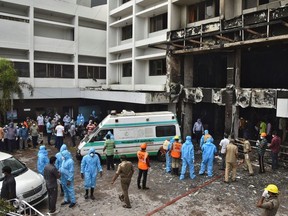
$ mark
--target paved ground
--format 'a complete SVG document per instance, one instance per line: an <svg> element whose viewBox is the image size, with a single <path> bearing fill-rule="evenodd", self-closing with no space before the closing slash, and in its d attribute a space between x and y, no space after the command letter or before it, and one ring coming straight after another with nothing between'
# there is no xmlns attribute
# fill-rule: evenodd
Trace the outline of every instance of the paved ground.
<svg viewBox="0 0 288 216"><path fill-rule="evenodd" d="M64 200L60 195L57 204L61 211L56 215L67 216L90 216L130 215L128 216L149 215L165 216L169 215L200 216L213 215L218 216L233 215L238 216L257 215L261 215L261 209L256 208L255 205L262 193L264 187L268 184L273 183L277 185L281 191L280 197L281 205L277 215L288 215L288 191L287 187L288 177L288 169L280 168L277 172L271 172L270 166L267 163L267 173L260 175L248 176L248 172L244 171L240 165L237 175L237 182L229 184L223 184L223 171L220 171L218 165L219 161L216 160L214 167L214 177L210 178L198 175L200 159L200 155L196 155L196 159L195 168L197 177L193 180L186 178L183 182L176 177L165 173L165 164L152 159L152 168L149 170L147 186L151 189L146 191L138 189L136 184L137 174L137 164L135 159L133 162L136 170L129 190L132 209L124 209L117 195L121 193L119 178L113 187L111 181L115 171L107 171L104 164L104 173L102 178L98 177L97 182L97 187L95 191L96 200L84 199L84 192L82 179L80 178L79 163L75 158L75 187L77 204L72 210L65 206L60 208L60 203ZM29 150L21 152L17 151L14 155L21 160L26 163L28 167L34 170L36 169L37 150ZM47 200L35 207L44 213L47 213ZM48 146L49 156L56 154L56 148ZM254 161L254 169L257 174L257 162ZM76 149L70 148L74 155Z"/></svg>

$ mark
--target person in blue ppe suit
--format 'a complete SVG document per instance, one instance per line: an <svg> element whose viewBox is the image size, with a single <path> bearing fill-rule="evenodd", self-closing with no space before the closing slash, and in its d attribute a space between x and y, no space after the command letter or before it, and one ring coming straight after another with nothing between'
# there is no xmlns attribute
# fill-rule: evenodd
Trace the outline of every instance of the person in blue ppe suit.
<svg viewBox="0 0 288 216"><path fill-rule="evenodd" d="M55 166L57 168L58 172L62 164L62 152L65 150L67 150L67 146L66 144L62 144L62 145L59 152L55 155L56 159ZM60 187L61 191L60 196L63 196L64 194L63 188L61 182L61 176L60 179Z"/></svg>
<svg viewBox="0 0 288 216"><path fill-rule="evenodd" d="M43 145L42 144L39 148L38 154L37 167L38 173L40 173L43 177L44 171L44 169L47 164L49 164L48 152L47 151L45 146Z"/></svg>
<svg viewBox="0 0 288 216"><path fill-rule="evenodd" d="M202 158L201 167L199 173L201 175L203 175L205 173L206 167L207 166L208 177L212 177L213 175L213 165L214 157L217 152L217 148L216 147L212 142L212 138L208 138L205 144L204 143L201 149L202 151Z"/></svg>
<svg viewBox="0 0 288 216"><path fill-rule="evenodd" d="M174 137L170 140L166 153L165 157L166 155L166 172L169 173L171 172L171 163L172 161L170 153L171 148L173 143L175 142Z"/></svg>
<svg viewBox="0 0 288 216"><path fill-rule="evenodd" d="M114 140L114 135L110 132L112 131L108 131L106 135L105 136L106 140L107 138L106 139L107 135L110 135L110 139L113 140Z"/></svg>
<svg viewBox="0 0 288 216"><path fill-rule="evenodd" d="M76 203L75 193L74 188L74 162L70 153L68 150L65 150L61 152L62 156L62 165L61 165L59 170L61 174L61 183L63 188L64 194L64 202L61 203L62 207L64 205L70 204L69 207L70 208L74 207Z"/></svg>
<svg viewBox="0 0 288 216"><path fill-rule="evenodd" d="M202 136L200 140L200 148L202 148L203 144L206 143L206 142L208 138L212 138L212 142L211 140L212 144L214 141L213 137L210 135L208 130L205 130L203 135Z"/></svg>
<svg viewBox="0 0 288 216"><path fill-rule="evenodd" d="M180 178L180 180L183 180L185 175L187 166L189 167L190 177L192 179L193 179L197 176L194 173L194 147L191 138L191 136L186 136L186 140L184 144L182 146L181 150L182 166Z"/></svg>
<svg viewBox="0 0 288 216"><path fill-rule="evenodd" d="M84 179L84 185L86 193L85 194L84 198L87 199L88 199L88 195L89 191L90 188L90 197L93 201L95 199L94 194L94 189L96 185L96 180L98 172L99 172L101 177L102 177L102 170L103 172L101 165L100 160L98 156L95 152L95 150L94 148L90 148L89 153L83 157L82 161L81 162L81 178Z"/></svg>

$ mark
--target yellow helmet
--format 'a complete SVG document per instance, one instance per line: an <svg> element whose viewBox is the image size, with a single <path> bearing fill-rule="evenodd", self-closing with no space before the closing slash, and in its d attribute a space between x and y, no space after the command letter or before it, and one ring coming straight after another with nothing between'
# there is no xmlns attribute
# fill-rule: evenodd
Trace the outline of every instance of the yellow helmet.
<svg viewBox="0 0 288 216"><path fill-rule="evenodd" d="M179 141L179 136L177 134L174 138L175 140L178 139Z"/></svg>
<svg viewBox="0 0 288 216"><path fill-rule="evenodd" d="M269 192L276 194L280 193L279 192L278 187L277 186L273 184L269 184L265 189L266 190Z"/></svg>

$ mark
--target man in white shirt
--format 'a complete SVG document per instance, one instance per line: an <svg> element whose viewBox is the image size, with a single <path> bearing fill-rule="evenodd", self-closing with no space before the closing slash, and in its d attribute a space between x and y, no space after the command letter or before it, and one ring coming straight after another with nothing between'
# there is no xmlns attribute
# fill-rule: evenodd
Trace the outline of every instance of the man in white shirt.
<svg viewBox="0 0 288 216"><path fill-rule="evenodd" d="M204 128L200 118L198 118L196 122L195 122L192 130L194 135L195 135L195 137L199 146L200 146L200 140L202 135L204 131Z"/></svg>
<svg viewBox="0 0 288 216"><path fill-rule="evenodd" d="M55 146L58 150L59 152L60 150L60 149L63 143L64 130L64 126L62 126L60 121L59 120L58 124L55 129L56 133L56 139Z"/></svg>
<svg viewBox="0 0 288 216"><path fill-rule="evenodd" d="M229 143L228 135L225 132L224 134L224 138L220 141L219 146L221 147L220 154L220 155L222 159L221 167L220 170L225 170L225 163L226 151L226 147Z"/></svg>
<svg viewBox="0 0 288 216"><path fill-rule="evenodd" d="M44 118L42 114L41 113L38 117L37 115L37 122L38 126L39 134L38 142L41 143L43 143L43 139L44 125Z"/></svg>

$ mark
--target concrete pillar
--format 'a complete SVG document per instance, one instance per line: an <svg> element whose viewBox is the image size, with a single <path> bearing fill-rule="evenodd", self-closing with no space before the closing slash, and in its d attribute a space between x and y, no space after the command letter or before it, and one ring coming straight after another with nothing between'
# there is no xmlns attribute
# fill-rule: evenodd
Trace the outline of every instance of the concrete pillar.
<svg viewBox="0 0 288 216"><path fill-rule="evenodd" d="M193 105L192 103L184 102L183 100L183 111L184 109L183 117L184 115L183 122L183 128L182 130L183 136L191 135L193 136L191 132L193 123L192 120L193 109ZM185 55L184 62L184 88L188 88L193 86L193 67L194 59L193 55Z"/></svg>
<svg viewBox="0 0 288 216"><path fill-rule="evenodd" d="M232 53L228 53L227 60L227 80L226 89L225 110L225 132L232 135L233 134L235 138L238 138L239 118L239 109L235 104L235 87L238 88L240 87L240 82L241 60L241 50L239 49Z"/></svg>
<svg viewBox="0 0 288 216"><path fill-rule="evenodd" d="M175 84L181 84L183 83L181 79L181 56L177 55L178 56L171 54L173 53L168 52L166 56L166 66L167 74L166 87L166 91L167 93L171 93L171 88L170 88L172 83ZM179 123L181 127L183 124L183 120L182 122L183 116L182 117L183 112L181 106L181 95L179 95L178 99L174 98L175 94L171 94L170 99L171 103L168 107L171 109L176 110L175 114ZM172 108L174 105L175 109Z"/></svg>
<svg viewBox="0 0 288 216"><path fill-rule="evenodd" d="M234 55L235 57L234 53L228 53L227 60L227 78L226 89L225 108L225 132L229 134L231 134L233 133L232 126L233 126L232 121L232 108L234 93L234 59L235 61Z"/></svg>

